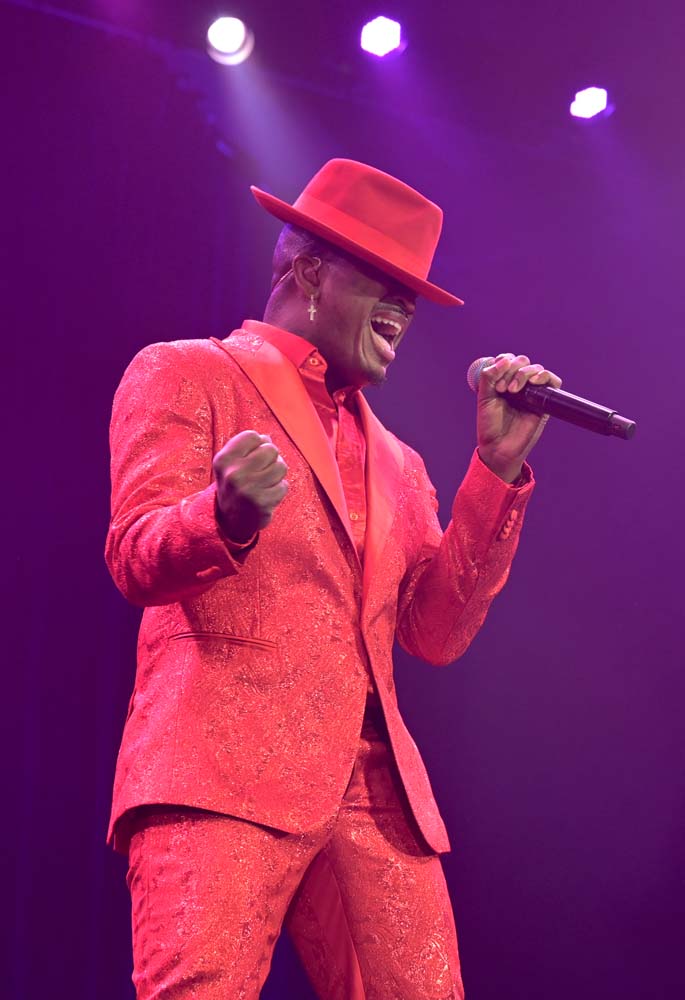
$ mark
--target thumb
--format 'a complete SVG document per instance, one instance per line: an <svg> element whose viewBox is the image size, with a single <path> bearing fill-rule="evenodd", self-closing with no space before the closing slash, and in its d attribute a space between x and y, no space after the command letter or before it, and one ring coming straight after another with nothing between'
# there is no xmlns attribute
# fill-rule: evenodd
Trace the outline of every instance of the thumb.
<svg viewBox="0 0 685 1000"><path fill-rule="evenodd" d="M480 400L488 400L501 396L494 387L508 367L508 362L506 358L501 356L496 359L491 359L491 363L482 369L480 375L478 385L478 396Z"/></svg>
<svg viewBox="0 0 685 1000"><path fill-rule="evenodd" d="M264 437L253 430L246 430L235 435L225 444L223 451L229 451L233 455L237 457L245 457L265 442Z"/></svg>

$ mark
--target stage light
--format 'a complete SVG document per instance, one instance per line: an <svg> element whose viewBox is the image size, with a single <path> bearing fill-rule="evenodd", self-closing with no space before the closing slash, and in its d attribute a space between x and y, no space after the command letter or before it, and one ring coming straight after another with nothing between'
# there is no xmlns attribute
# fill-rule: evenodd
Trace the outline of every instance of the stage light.
<svg viewBox="0 0 685 1000"><path fill-rule="evenodd" d="M608 106L608 97L606 89L595 87L590 87L575 94L575 99L570 106L570 112L572 116L585 119L589 119L603 112L608 112L611 110Z"/></svg>
<svg viewBox="0 0 685 1000"><path fill-rule="evenodd" d="M385 17L379 16L364 26L361 33L361 47L366 51L377 56L382 57L390 53L404 48L400 23Z"/></svg>
<svg viewBox="0 0 685 1000"><path fill-rule="evenodd" d="M207 47L208 53L213 60L223 65L236 65L245 61L250 55L254 46L254 35L242 21L237 18L225 16L219 18L212 23L207 32Z"/></svg>

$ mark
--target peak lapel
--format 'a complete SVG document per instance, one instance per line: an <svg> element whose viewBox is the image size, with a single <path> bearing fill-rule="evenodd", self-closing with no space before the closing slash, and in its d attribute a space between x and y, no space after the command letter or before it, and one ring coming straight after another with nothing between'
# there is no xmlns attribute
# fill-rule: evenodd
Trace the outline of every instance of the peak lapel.
<svg viewBox="0 0 685 1000"><path fill-rule="evenodd" d="M349 528L347 506L337 465L319 418L296 369L272 344L257 335L236 333L224 342L211 337L213 343L232 357L246 376L254 385L277 419L310 466L337 512L356 553L356 547Z"/></svg>
<svg viewBox="0 0 685 1000"><path fill-rule="evenodd" d="M396 441L375 416L363 395L358 393L359 407L367 443L366 476L367 503L368 507L364 557L363 592L365 598L375 576L380 570L382 550L387 539L394 518L404 464L402 452Z"/></svg>

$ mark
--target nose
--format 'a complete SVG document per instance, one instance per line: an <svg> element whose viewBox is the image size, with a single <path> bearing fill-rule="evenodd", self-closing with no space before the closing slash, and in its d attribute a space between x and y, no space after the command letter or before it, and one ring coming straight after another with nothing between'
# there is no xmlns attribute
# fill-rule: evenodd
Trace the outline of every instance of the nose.
<svg viewBox="0 0 685 1000"><path fill-rule="evenodd" d="M416 308L417 293L403 285L396 284L389 289L389 294L385 301L393 302L400 306L408 316L412 316Z"/></svg>

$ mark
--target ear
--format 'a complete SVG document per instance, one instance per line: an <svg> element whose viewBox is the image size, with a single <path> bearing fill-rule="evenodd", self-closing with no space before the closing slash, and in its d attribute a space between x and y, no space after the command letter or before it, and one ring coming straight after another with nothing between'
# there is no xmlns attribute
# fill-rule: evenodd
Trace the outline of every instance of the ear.
<svg viewBox="0 0 685 1000"><path fill-rule="evenodd" d="M298 286L308 299L312 297L319 298L321 281L319 270L322 262L320 258L311 256L304 254L299 254L292 260L292 270L295 281Z"/></svg>

